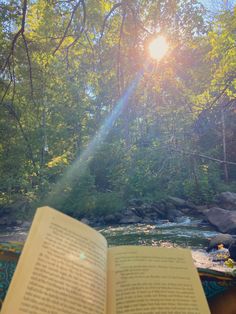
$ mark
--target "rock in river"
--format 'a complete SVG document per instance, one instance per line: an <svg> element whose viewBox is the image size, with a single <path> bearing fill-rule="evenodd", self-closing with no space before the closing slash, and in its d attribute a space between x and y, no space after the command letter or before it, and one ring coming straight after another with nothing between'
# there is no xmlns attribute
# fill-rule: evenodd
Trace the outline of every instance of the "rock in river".
<svg viewBox="0 0 236 314"><path fill-rule="evenodd" d="M220 193L218 197L219 201L219 205L226 209L231 210L236 210L236 193L231 192L227 191L229 192L224 192Z"/></svg>
<svg viewBox="0 0 236 314"><path fill-rule="evenodd" d="M236 260L236 241L230 245L229 250L230 256L235 262Z"/></svg>
<svg viewBox="0 0 236 314"><path fill-rule="evenodd" d="M223 244L225 248L229 248L229 246L236 240L231 236L233 235L227 234L218 234L218 235L211 239L209 244L208 247L208 251L212 250L213 249L217 249L219 244Z"/></svg>
<svg viewBox="0 0 236 314"><path fill-rule="evenodd" d="M205 214L209 222L216 227L219 231L223 233L236 234L236 211L231 211L227 210L217 207L213 207L208 210Z"/></svg>

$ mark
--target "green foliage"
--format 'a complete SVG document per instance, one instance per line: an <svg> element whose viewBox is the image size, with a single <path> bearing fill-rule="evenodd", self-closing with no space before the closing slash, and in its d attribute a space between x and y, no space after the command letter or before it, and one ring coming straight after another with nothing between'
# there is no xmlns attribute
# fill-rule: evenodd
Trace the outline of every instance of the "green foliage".
<svg viewBox="0 0 236 314"><path fill-rule="evenodd" d="M66 213L70 214L78 218L82 217L85 215L90 215L93 211L95 207L96 197L96 192L94 184L94 178L87 170L87 172L74 178L72 184L71 182L65 186L63 195L55 195L54 199L50 205L61 210Z"/></svg>
<svg viewBox="0 0 236 314"><path fill-rule="evenodd" d="M222 12L212 20L212 27L206 24L204 5L194 0L161 1L147 0L136 1L91 0L85 1L86 10L80 4L39 0L28 2L24 35L22 31L22 2L7 0L0 4L0 69L0 100L1 104L0 119L0 184L1 205L17 201L17 196L26 198L34 206L43 205L48 199L48 195L53 195L50 204L76 217L92 214L97 215L121 209L127 200L135 197L147 200L164 199L168 194L189 198L198 203L209 202L218 191L233 188L236 177L236 165L228 166L230 183L224 182L223 165L198 156L203 154L219 160L223 160L223 128L220 114L223 107L225 115L225 136L227 159L232 161L236 159L235 142L235 79L236 63L235 36L236 10ZM152 37L159 34L166 35L171 46L170 53L158 65L151 62L129 102L113 125L108 135L90 155L86 161L87 167L83 175L74 174L72 180L65 183L59 196L53 194L55 187L62 182L66 172L91 142L106 118L116 107L117 102L133 80L139 70L143 69L149 60L147 46Z"/></svg>
<svg viewBox="0 0 236 314"><path fill-rule="evenodd" d="M207 176L201 176L198 182L198 186L196 183L193 179L187 179L183 182L184 196L191 200L192 201L196 204L201 204L210 203L215 195L216 191L214 190L210 184Z"/></svg>
<svg viewBox="0 0 236 314"><path fill-rule="evenodd" d="M103 192L99 192L95 194L95 204L94 208L92 212L93 215L98 217L103 215L112 214L121 210L124 209L125 205L122 195L121 196L119 192L109 192L101 193Z"/></svg>

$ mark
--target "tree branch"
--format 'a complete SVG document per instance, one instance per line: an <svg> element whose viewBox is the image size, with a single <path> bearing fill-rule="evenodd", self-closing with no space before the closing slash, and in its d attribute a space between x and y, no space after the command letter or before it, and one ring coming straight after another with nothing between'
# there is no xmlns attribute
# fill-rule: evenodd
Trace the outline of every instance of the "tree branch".
<svg viewBox="0 0 236 314"><path fill-rule="evenodd" d="M118 45L117 65L117 72L118 84L119 98L121 94L124 87L124 82L122 82L122 87L121 89L121 84L120 80L121 72L124 72L122 71L121 70L121 41L123 34L124 22L125 24L126 11L124 11L122 17L122 21L120 29L120 33Z"/></svg>
<svg viewBox="0 0 236 314"><path fill-rule="evenodd" d="M30 57L29 52L27 41L25 37L24 33L22 33L22 36L24 43L26 51L27 57L29 68L29 76L30 80L31 96L33 100L34 98L34 92L33 85L32 70L32 66Z"/></svg>
<svg viewBox="0 0 236 314"><path fill-rule="evenodd" d="M65 39L67 35L67 33L70 27L75 14L80 4L83 3L83 0L79 0L77 4L75 6L71 14L71 16L69 21L64 32L64 34L59 42L59 43L55 49L52 54L55 55L55 54L59 49Z"/></svg>
<svg viewBox="0 0 236 314"><path fill-rule="evenodd" d="M74 46L81 36L85 29L86 19L86 8L84 0L80 0L81 3L83 8L83 24L79 33L73 42L69 45L67 47L68 51L72 46Z"/></svg>
<svg viewBox="0 0 236 314"><path fill-rule="evenodd" d="M201 154L194 152L190 152L182 150L181 150L171 147L170 150L178 152L184 154L191 156L193 156L209 160L217 162L223 164L236 165L236 162L226 161L211 157L200 153Z"/></svg>
<svg viewBox="0 0 236 314"><path fill-rule="evenodd" d="M13 55L16 43L19 37L19 36L23 34L25 29L25 24L27 8L27 0L24 0L23 4L22 13L22 17L21 26L17 33L15 35L12 41L11 48L9 53L4 64L3 65L1 69L1 72L4 72L8 64L10 64L10 62L9 62L12 55Z"/></svg>
<svg viewBox="0 0 236 314"><path fill-rule="evenodd" d="M98 40L101 40L103 36L107 20L108 20L111 15L116 9L122 5L122 2L115 4L107 15L105 16L101 30L101 31L100 39Z"/></svg>
<svg viewBox="0 0 236 314"><path fill-rule="evenodd" d="M220 91L219 95L217 95L213 101L212 101L208 107L208 109L212 109L212 108L217 101L223 96L225 92L228 88L233 80L233 78L229 79L228 79L225 86L221 92Z"/></svg>
<svg viewBox="0 0 236 314"><path fill-rule="evenodd" d="M11 116L15 119L17 124L18 124L21 134L26 144L28 152L29 158L32 162L32 163L36 170L36 164L33 156L33 152L28 138L25 132L19 116L14 106L14 102L16 85L15 73L14 66L14 58L12 63L13 65L12 72L9 64L9 67L10 81L4 94L1 100L1 104L5 107ZM4 99L12 83L13 83L13 87L11 101L9 102L4 102Z"/></svg>

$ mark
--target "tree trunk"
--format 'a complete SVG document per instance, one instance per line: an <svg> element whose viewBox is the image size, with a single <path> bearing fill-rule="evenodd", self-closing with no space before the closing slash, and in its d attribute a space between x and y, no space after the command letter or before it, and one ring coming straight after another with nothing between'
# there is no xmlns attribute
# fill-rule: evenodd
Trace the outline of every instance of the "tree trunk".
<svg viewBox="0 0 236 314"><path fill-rule="evenodd" d="M227 162L227 158L226 141L226 136L225 119L224 110L222 107L221 112L221 118L222 132L222 136L223 152L223 159L224 175L224 179L226 183L229 181L228 170Z"/></svg>

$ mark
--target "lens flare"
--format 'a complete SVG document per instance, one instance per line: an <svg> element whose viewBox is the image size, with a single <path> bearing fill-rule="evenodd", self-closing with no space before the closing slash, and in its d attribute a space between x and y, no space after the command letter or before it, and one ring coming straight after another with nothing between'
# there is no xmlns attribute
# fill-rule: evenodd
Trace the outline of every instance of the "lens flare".
<svg viewBox="0 0 236 314"><path fill-rule="evenodd" d="M71 188L76 184L76 180L82 177L94 155L97 151L102 145L106 138L109 132L112 128L114 124L128 104L129 100L132 96L142 77L143 77L144 69L141 69L136 75L122 96L118 101L112 112L108 116L96 134L87 147L75 161L68 167L63 176L54 186L52 190L46 198L45 203L54 206L55 202L60 204L61 200L62 202L66 196L66 189Z"/></svg>
<svg viewBox="0 0 236 314"><path fill-rule="evenodd" d="M156 60L159 61L164 57L169 49L169 46L164 36L159 36L151 42L149 46L149 52L151 57Z"/></svg>

